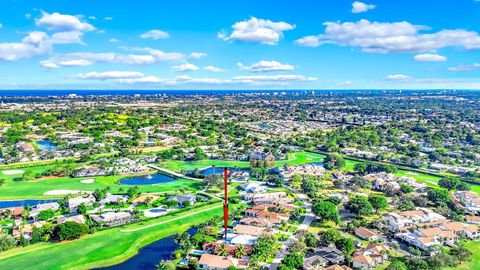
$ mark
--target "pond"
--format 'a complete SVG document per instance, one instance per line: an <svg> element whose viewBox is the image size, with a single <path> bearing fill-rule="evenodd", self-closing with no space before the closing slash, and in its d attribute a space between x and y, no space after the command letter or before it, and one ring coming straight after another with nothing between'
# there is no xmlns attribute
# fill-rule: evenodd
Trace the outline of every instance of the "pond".
<svg viewBox="0 0 480 270"><path fill-rule="evenodd" d="M259 128L265 130L270 128L270 126L266 124L261 124L260 123Z"/></svg>
<svg viewBox="0 0 480 270"><path fill-rule="evenodd" d="M163 238L144 247L139 250L138 254L124 262L116 265L104 268L98 268L104 270L155 270L158 263L163 260L167 260L171 259L173 252L177 249L178 245L174 242L174 235L167 237ZM186 231L191 235L195 234L198 228L194 227Z"/></svg>
<svg viewBox="0 0 480 270"><path fill-rule="evenodd" d="M42 141L37 141L36 143L39 147L41 150L48 151L53 151L57 149L57 145L53 143L49 140L40 140Z"/></svg>
<svg viewBox="0 0 480 270"><path fill-rule="evenodd" d="M176 180L175 178L164 174L158 173L157 174L133 177L121 179L119 180L119 184L128 185L148 185L164 183L171 182Z"/></svg>
<svg viewBox="0 0 480 270"><path fill-rule="evenodd" d="M206 176L214 174L219 175L223 175L223 172L224 168L222 167L210 167L199 171L200 174ZM239 172L248 172L251 170L248 168L238 168L230 167L232 168L226 168L230 171Z"/></svg>
<svg viewBox="0 0 480 270"><path fill-rule="evenodd" d="M2 208L6 208L22 206L28 206L26 205L35 206L33 205L59 201L57 200L7 200L3 201L0 201L0 209Z"/></svg>

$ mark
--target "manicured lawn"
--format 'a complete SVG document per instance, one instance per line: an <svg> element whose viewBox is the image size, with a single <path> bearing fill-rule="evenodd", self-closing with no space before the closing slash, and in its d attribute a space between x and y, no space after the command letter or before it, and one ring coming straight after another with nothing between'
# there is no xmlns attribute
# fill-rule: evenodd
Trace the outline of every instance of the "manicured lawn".
<svg viewBox="0 0 480 270"><path fill-rule="evenodd" d="M465 247L473 253L472 258L472 260L468 262L463 262L462 264L455 267L443 268L445 270L469 270L480 269L480 241L471 241L466 243L465 242Z"/></svg>
<svg viewBox="0 0 480 270"><path fill-rule="evenodd" d="M246 168L250 166L249 162L243 161L233 161L215 160L205 159L207 160L191 161L185 161L169 160L161 162L158 166L174 171L179 172L187 170L192 170L196 168L200 169L209 167L213 166L220 167L231 167ZM321 162L325 156L320 154L313 153L307 152L297 152L295 153L289 153L287 160L284 160L275 162L276 167L284 166L285 164L294 165L299 165L307 163L317 162Z"/></svg>
<svg viewBox="0 0 480 270"><path fill-rule="evenodd" d="M140 248L164 237L187 230L192 226L197 225L209 219L213 216L222 214L222 207L215 207L221 205L221 202L201 207L177 214L172 216L168 216L139 223L101 231L77 240L59 243L43 243L21 248L17 248L6 252L0 253L0 269L89 269L97 267L103 267L119 263L135 255ZM163 224L150 227L144 229L131 232L121 232L121 230L138 228L179 217L209 208L209 210Z"/></svg>
<svg viewBox="0 0 480 270"><path fill-rule="evenodd" d="M14 178L22 175L4 175L0 170L0 178L6 179L6 183L0 187L0 200L13 199L30 199L52 197L43 195L46 192L52 190L81 190L92 191L98 188L103 188L110 186L113 192L118 192L122 187L124 191L129 188L129 185L121 185L117 184L118 180L127 176L113 176L91 177L75 178L63 177L40 180L22 181L13 181ZM169 192L176 191L183 189L194 191L202 188L203 182L183 179L180 179L175 181L153 185L143 185L139 187L142 192ZM48 166L30 167L22 170L32 170L34 173L44 171L54 165L46 165ZM91 184L81 183L81 180L94 178L95 182ZM55 197L64 197L62 196L52 196Z"/></svg>

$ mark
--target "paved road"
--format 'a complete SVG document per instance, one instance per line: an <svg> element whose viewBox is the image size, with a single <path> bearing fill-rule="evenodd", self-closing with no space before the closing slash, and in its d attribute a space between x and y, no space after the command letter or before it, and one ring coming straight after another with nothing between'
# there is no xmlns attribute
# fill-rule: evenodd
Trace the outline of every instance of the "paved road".
<svg viewBox="0 0 480 270"><path fill-rule="evenodd" d="M311 208L311 203L307 197L302 193L298 191L294 190L294 192L303 202L305 206L306 212L305 217L302 223L297 229L297 231L303 230L307 230L311 223L314 221L315 217L312 213ZM281 249L278 251L273 261L270 265L270 269L273 270L277 269L278 266L287 252L287 247L296 240L296 238L293 233L282 245Z"/></svg>

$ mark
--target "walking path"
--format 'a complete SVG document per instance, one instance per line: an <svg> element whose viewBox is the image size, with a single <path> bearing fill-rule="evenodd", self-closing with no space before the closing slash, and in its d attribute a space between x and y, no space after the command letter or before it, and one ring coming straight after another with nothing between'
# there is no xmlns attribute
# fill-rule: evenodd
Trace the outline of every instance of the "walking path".
<svg viewBox="0 0 480 270"><path fill-rule="evenodd" d="M216 206L198 211L194 212L181 216L168 220L152 224L143 227L132 229L120 230L120 232L132 232L141 230L156 226L167 223L177 220L204 212L212 210L223 206L224 205L220 205Z"/></svg>
<svg viewBox="0 0 480 270"><path fill-rule="evenodd" d="M174 176L184 179L192 180L197 181L204 181L203 179L195 178L186 176L182 174L178 173L174 171L159 167L155 165L151 164L148 164L150 165L146 165L149 167L159 171L162 172L173 175Z"/></svg>
<svg viewBox="0 0 480 270"><path fill-rule="evenodd" d="M312 213L311 208L311 203L307 197L302 193L294 189L294 193L301 199L304 204L306 210L305 217L301 225L297 229L296 231L307 230L311 223L314 221L315 217ZM282 244L282 246L275 256L275 258L270 265L270 270L275 270L281 262L285 255L286 255L288 246L296 240L293 232L288 239Z"/></svg>

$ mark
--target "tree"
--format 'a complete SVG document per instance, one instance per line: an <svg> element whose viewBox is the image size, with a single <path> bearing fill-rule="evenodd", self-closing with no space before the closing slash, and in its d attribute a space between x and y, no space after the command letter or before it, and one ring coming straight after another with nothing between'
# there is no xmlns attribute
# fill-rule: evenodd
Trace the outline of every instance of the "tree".
<svg viewBox="0 0 480 270"><path fill-rule="evenodd" d="M340 220L340 216L337 207L333 203L324 201L322 201L318 200L314 202L312 209L313 213L318 216L321 221L323 222L328 221L332 221L336 223L337 224Z"/></svg>
<svg viewBox="0 0 480 270"><path fill-rule="evenodd" d="M245 246L241 245L239 247L238 245L235 251L235 257L240 258L241 258L247 255L247 250L246 252Z"/></svg>
<svg viewBox="0 0 480 270"><path fill-rule="evenodd" d="M79 238L79 237L88 233L88 229L85 225L74 222L68 221L66 222L61 224L57 226L56 226L54 234L60 241L67 240L71 240Z"/></svg>
<svg viewBox="0 0 480 270"><path fill-rule="evenodd" d="M345 161L341 155L337 153L332 153L334 154L329 154L324 160L324 164L325 168L331 170L335 169L339 169L345 166Z"/></svg>
<svg viewBox="0 0 480 270"><path fill-rule="evenodd" d="M368 200L377 213L380 211L384 210L388 207L388 203L386 197L382 195L371 194L368 196Z"/></svg>
<svg viewBox="0 0 480 270"><path fill-rule="evenodd" d="M350 255L355 249L352 238L346 237L341 237L335 242L335 246L346 255Z"/></svg>
<svg viewBox="0 0 480 270"><path fill-rule="evenodd" d="M259 261L265 261L274 256L277 249L277 244L278 244L277 240L274 235L270 234L265 234L260 236L256 244L253 249L253 257Z"/></svg>
<svg viewBox="0 0 480 270"><path fill-rule="evenodd" d="M302 176L297 174L296 174L294 175L293 175L292 179L290 183L290 184L293 188L298 189L301 187L302 181Z"/></svg>
<svg viewBox="0 0 480 270"><path fill-rule="evenodd" d="M411 193L415 190L412 187L407 184L403 183L400 183L400 188L401 190L404 194Z"/></svg>
<svg viewBox="0 0 480 270"><path fill-rule="evenodd" d="M77 211L77 212L83 215L86 215L87 213L87 208L85 204L83 203L82 203L78 206Z"/></svg>
<svg viewBox="0 0 480 270"><path fill-rule="evenodd" d="M303 269L303 254L299 252L292 252L285 256L279 266L280 270L302 269Z"/></svg>
<svg viewBox="0 0 480 270"><path fill-rule="evenodd" d="M394 260L384 269L387 270L408 270L407 266L402 262L398 260Z"/></svg>
<svg viewBox="0 0 480 270"><path fill-rule="evenodd" d="M460 183L460 180L456 178L453 178L450 177L446 178L442 178L438 183L439 186L444 188L450 191L453 190L455 190Z"/></svg>
<svg viewBox="0 0 480 270"><path fill-rule="evenodd" d="M228 250L225 244L221 244L223 245L220 245L218 252L218 255L221 256L228 256L229 254Z"/></svg>
<svg viewBox="0 0 480 270"><path fill-rule="evenodd" d="M16 241L12 236L5 234L1 233L0 236L0 252L3 252L7 250L11 249L15 247Z"/></svg>
<svg viewBox="0 0 480 270"><path fill-rule="evenodd" d="M443 204L447 204L451 202L451 199L447 190L435 189L430 189L428 192L428 199L438 206L439 205Z"/></svg>
<svg viewBox="0 0 480 270"><path fill-rule="evenodd" d="M341 234L338 230L332 229L327 229L327 230L320 232L319 237L320 235L320 241L325 245L327 245L331 243L335 243L340 237L341 239Z"/></svg>
<svg viewBox="0 0 480 270"><path fill-rule="evenodd" d="M41 220L47 220L55 216L55 212L51 209L46 209L48 210L43 210L38 214L38 218Z"/></svg>
<svg viewBox="0 0 480 270"><path fill-rule="evenodd" d="M469 261L471 258L473 254L473 253L462 245L458 245L453 247L450 249L450 254L455 257L456 257L460 264L461 263L465 261Z"/></svg>
<svg viewBox="0 0 480 270"><path fill-rule="evenodd" d="M172 262L168 261L161 261L157 266L157 270L175 270L176 268L176 267Z"/></svg>
<svg viewBox="0 0 480 270"><path fill-rule="evenodd" d="M358 195L353 195L350 199L348 203L346 204L346 208L351 212L355 213L359 215L369 215L373 212L373 208L367 197L362 196Z"/></svg>

